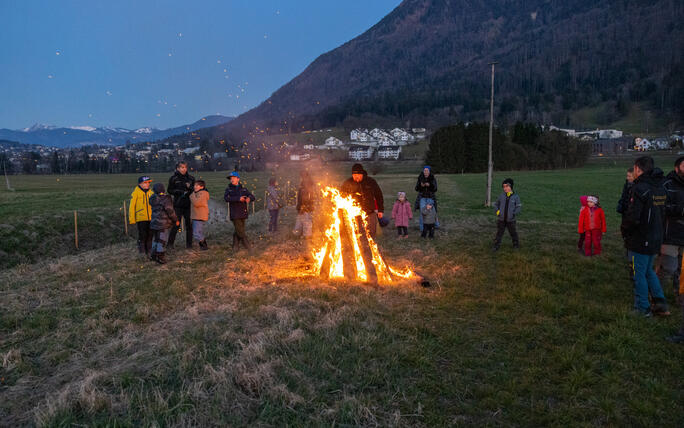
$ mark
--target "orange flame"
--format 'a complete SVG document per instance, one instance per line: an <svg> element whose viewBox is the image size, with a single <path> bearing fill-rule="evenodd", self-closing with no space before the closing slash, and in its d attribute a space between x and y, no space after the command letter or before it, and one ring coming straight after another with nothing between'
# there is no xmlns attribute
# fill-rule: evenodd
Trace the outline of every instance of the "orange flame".
<svg viewBox="0 0 684 428"><path fill-rule="evenodd" d="M314 273L331 278L346 278L367 282L376 279L370 277L369 272L374 272L379 283L391 283L398 279L406 279L414 277L414 273L408 268L401 270L394 269L385 262L376 243L368 231L368 221L365 213L351 196L343 197L337 188L327 187L321 191L332 203L331 222L325 233L325 241L320 248L313 250L314 268ZM345 258L352 266L344 266ZM365 265L370 261L374 268ZM343 240L343 234L349 238ZM346 247L342 241L347 241ZM347 257L343 254L348 251Z"/></svg>

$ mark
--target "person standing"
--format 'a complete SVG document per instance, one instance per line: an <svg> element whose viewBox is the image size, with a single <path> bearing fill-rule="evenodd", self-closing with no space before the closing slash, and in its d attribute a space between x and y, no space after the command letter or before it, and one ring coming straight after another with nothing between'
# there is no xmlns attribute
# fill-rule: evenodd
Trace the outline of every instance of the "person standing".
<svg viewBox="0 0 684 428"><path fill-rule="evenodd" d="M266 193L267 207L269 214L269 220L268 231L273 233L277 232L278 221L279 211L282 207L282 199L279 191L277 188L277 181L275 177L270 177L269 182Z"/></svg>
<svg viewBox="0 0 684 428"><path fill-rule="evenodd" d="M679 280L681 273L682 256L684 248L684 156L677 158L674 164L674 170L669 173L663 183L663 186L666 192L665 213L664 234L663 244L660 249L660 255L657 264L659 277L661 280L665 277L671 277L673 286L674 295L677 296L679 292Z"/></svg>
<svg viewBox="0 0 684 428"><path fill-rule="evenodd" d="M369 233L371 237L375 237L377 228L377 220L383 218L384 208L384 201L382 191L376 181L372 178L368 176L362 165L357 163L352 166L352 177L343 182L340 190L343 195L351 195L365 213L367 217Z"/></svg>
<svg viewBox="0 0 684 428"><path fill-rule="evenodd" d="M300 176L301 180L297 194L296 206L297 214L296 220L293 232L295 235L300 236L308 240L312 236L313 222L312 216L314 210L316 194L316 187L307 171L301 171Z"/></svg>
<svg viewBox="0 0 684 428"><path fill-rule="evenodd" d="M437 208L436 203L437 182L435 176L432 174L430 166L426 165L418 177L415 189L418 193L415 209L420 212L419 222L419 226L421 233L423 230L423 225L424 221L422 213L423 210L428 203L434 206L436 217L436 212ZM435 220L435 227L439 227L439 222L437 218Z"/></svg>
<svg viewBox="0 0 684 428"><path fill-rule="evenodd" d="M206 188L206 183L202 180L197 180L194 185L194 192L190 195L191 205L191 211L193 236L198 242L199 247L202 252L208 250L204 229L205 224L209 219L209 203L210 195Z"/></svg>
<svg viewBox="0 0 684 428"><path fill-rule="evenodd" d="M163 183L156 183L153 187L154 194L150 198L150 204L152 208L152 213L150 227L154 233L154 237L151 254L151 260L161 264L165 264L165 250L170 229L179 225L179 220L176 215L171 196L166 193Z"/></svg>
<svg viewBox="0 0 684 428"><path fill-rule="evenodd" d="M621 225L632 267L634 294L634 313L649 317L653 315L670 315L660 282L653 268L654 260L663 242L663 221L666 198L666 194L663 184L663 173L659 168L655 168L653 160L650 156L643 156L636 159L634 166L634 184L630 193L630 197ZM649 305L649 291L653 300L653 305Z"/></svg>
<svg viewBox="0 0 684 428"><path fill-rule="evenodd" d="M410 202L406 200L406 193L400 191L392 209L392 219L394 219L399 238L408 238L408 231L409 221L413 218L411 206Z"/></svg>
<svg viewBox="0 0 684 428"><path fill-rule="evenodd" d="M584 256L601 255L601 239L603 234L607 231L604 211L599 204L599 198L594 195L587 196L587 207L581 210L578 226L578 233L585 235L584 244Z"/></svg>
<svg viewBox="0 0 684 428"><path fill-rule="evenodd" d="M150 190L151 178L147 176L141 176L138 180L138 184L133 191L131 195L131 199L129 209L129 224L136 224L138 233L138 239L137 243L139 253L148 256L151 250L153 234L150 229L150 224L152 212L151 206L149 200L153 192Z"/></svg>
<svg viewBox="0 0 684 428"><path fill-rule="evenodd" d="M256 199L253 194L240 184L240 176L237 171L233 171L226 177L231 181L226 189L224 195L224 199L229 205L229 217L234 226L233 243L233 251L238 251L241 243L248 251L251 250L251 244L248 239L245 231L246 221L248 217L248 204Z"/></svg>
<svg viewBox="0 0 684 428"><path fill-rule="evenodd" d="M194 177L188 173L188 165L184 160L176 164L176 170L169 180L167 191L169 195L173 196L173 205L179 222L183 217L186 231L186 248L192 248L192 231L190 194L194 191ZM176 236L180 229L176 227L171 229L168 244L171 249L174 245Z"/></svg>
<svg viewBox="0 0 684 428"><path fill-rule="evenodd" d="M502 183L502 187L503 191L493 205L496 210L497 220L497 231L494 242L493 250L496 251L500 248L501 240L506 229L508 230L513 242L513 248L518 249L520 245L516 224L517 215L521 212L521 202L519 196L513 192L513 186L514 182L511 178L507 178Z"/></svg>

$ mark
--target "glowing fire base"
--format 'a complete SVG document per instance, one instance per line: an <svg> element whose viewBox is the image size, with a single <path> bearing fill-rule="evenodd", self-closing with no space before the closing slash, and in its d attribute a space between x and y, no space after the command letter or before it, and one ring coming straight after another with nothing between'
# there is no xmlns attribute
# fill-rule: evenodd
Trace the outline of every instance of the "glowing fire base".
<svg viewBox="0 0 684 428"><path fill-rule="evenodd" d="M336 188L326 187L322 194L332 202L332 210L330 214L331 222L325 233L325 241L320 248L313 250L314 266L314 272L322 278L356 280L364 282L388 284L401 279L409 279L417 277L408 267L402 271L394 269L385 262L376 243L368 232L367 221L367 216L355 202L351 196L343 197Z"/></svg>

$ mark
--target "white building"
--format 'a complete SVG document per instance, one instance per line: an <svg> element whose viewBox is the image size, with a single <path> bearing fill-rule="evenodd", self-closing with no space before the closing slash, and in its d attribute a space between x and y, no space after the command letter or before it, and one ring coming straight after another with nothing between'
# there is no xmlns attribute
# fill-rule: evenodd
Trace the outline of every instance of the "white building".
<svg viewBox="0 0 684 428"><path fill-rule="evenodd" d="M303 148L305 150L312 150L314 149L314 145L312 144L306 144L308 145L304 145Z"/></svg>
<svg viewBox="0 0 684 428"><path fill-rule="evenodd" d="M291 154L290 156L290 160L293 161L300 161L309 160L310 158L310 154L306 153L308 154Z"/></svg>
<svg viewBox="0 0 684 428"><path fill-rule="evenodd" d="M383 146L378 149L378 159L391 159L398 160L403 147L397 146Z"/></svg>
<svg viewBox="0 0 684 428"><path fill-rule="evenodd" d="M345 145L344 144L341 140L335 137L328 137L325 141L324 145L327 147L332 148L340 148Z"/></svg>
<svg viewBox="0 0 684 428"><path fill-rule="evenodd" d="M609 139L620 138L623 136L623 132L619 130L609 129L607 130L599 130L598 134L600 139Z"/></svg>
<svg viewBox="0 0 684 428"><path fill-rule="evenodd" d="M391 137L383 135L379 137L378 141L378 145L381 146L395 146L396 142Z"/></svg>
<svg viewBox="0 0 684 428"><path fill-rule="evenodd" d="M375 150L373 147L365 146L352 146L349 150L349 159L358 161L363 160L367 160L372 159Z"/></svg>
<svg viewBox="0 0 684 428"><path fill-rule="evenodd" d="M199 152L199 146L195 146L197 147L189 147L183 150L183 153L188 154L193 154Z"/></svg>

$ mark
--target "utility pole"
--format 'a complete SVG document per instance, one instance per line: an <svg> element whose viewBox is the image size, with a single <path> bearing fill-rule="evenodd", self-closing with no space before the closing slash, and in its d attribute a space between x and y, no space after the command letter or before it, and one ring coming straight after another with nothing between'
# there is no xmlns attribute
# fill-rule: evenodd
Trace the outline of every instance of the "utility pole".
<svg viewBox="0 0 684 428"><path fill-rule="evenodd" d="M485 207L491 207L491 191L492 185L493 163L492 150L493 128L493 117L494 95L494 84L495 66L499 62L493 62L488 64L491 65L491 87L490 110L489 144L488 151L488 164L487 187L487 193Z"/></svg>

